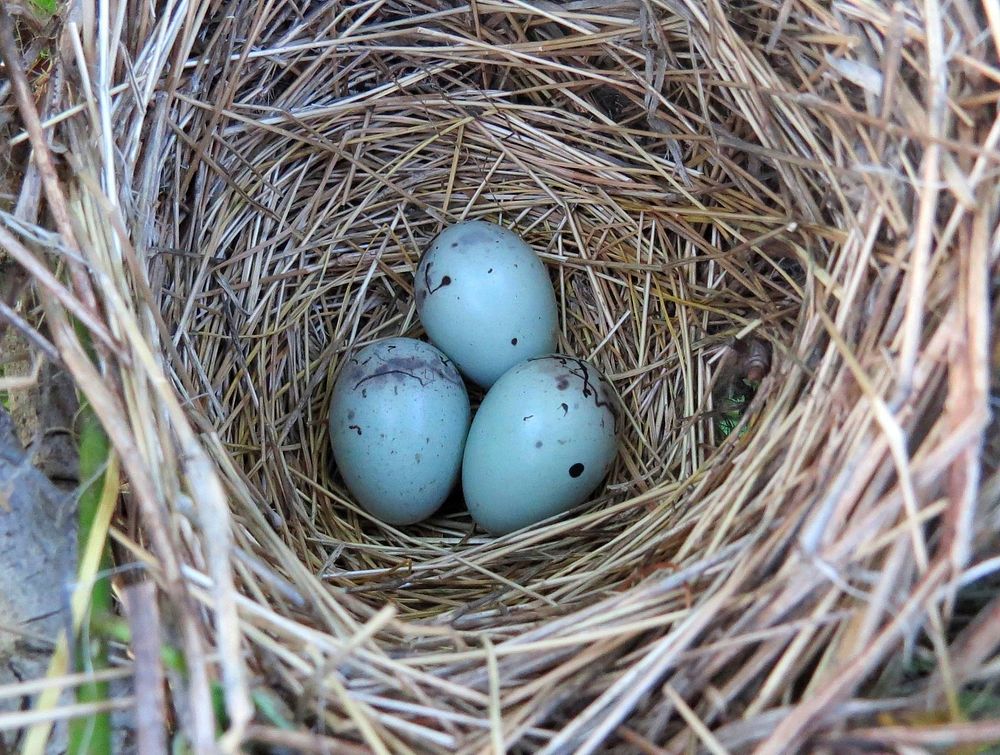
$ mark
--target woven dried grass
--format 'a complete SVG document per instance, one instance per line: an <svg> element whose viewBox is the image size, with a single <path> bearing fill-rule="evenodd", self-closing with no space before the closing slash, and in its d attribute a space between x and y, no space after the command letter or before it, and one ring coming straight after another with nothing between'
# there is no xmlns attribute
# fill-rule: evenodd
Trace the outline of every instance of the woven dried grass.
<svg viewBox="0 0 1000 755"><path fill-rule="evenodd" d="M774 752L986 741L999 724L964 720L958 693L996 687L999 674L988 622L1000 612L996 597L963 609L962 588L989 583L999 566L997 480L983 446L988 421L991 301L997 282L999 18L996 3L738 2L680 0L265 2L82 3L62 30L57 106L46 130L24 115L39 155L45 134L61 147L59 177L41 165L54 233L4 219L0 243L31 272L58 353L104 420L129 482L111 532L121 561L139 561L161 588L164 631L183 652L189 671L171 687L178 724L197 750L211 747L210 679L220 680L230 721L223 747L249 741L311 751ZM445 223L480 217L517 229L544 258L561 301L561 348L599 363L623 396L627 419L619 461L597 498L569 515L499 539L480 534L457 504L423 525L394 530L364 515L332 471L324 416L337 367L352 347L382 336L420 335L411 280L421 251ZM719 433L721 388L762 369L771 366L735 431ZM68 322L72 315L87 328L100 358L92 365Z"/></svg>

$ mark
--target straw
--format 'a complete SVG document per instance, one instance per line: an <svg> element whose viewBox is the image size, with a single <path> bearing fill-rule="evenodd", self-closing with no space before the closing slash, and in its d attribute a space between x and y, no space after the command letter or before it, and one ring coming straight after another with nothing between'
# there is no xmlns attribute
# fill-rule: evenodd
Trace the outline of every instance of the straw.
<svg viewBox="0 0 1000 755"><path fill-rule="evenodd" d="M657 0L306 3L98 3L61 31L59 107L42 118L23 96L11 143L31 142L53 225L45 230L0 214L0 245L28 273L54 347L103 423L128 484L112 532L119 560L140 562L160 587L162 637L184 654L186 672L171 681L172 722L197 751L209 751L218 724L229 752L245 741L310 751L801 751L858 744L888 749L984 742L995 733L1000 712L969 708L968 695L997 694L999 664L978 617L995 615L1000 498L990 408L997 370L998 188L997 4L764 1L754 4ZM560 302L560 349L593 359L622 395L624 424L619 457L606 483L584 507L500 539L478 532L459 505L406 529L378 523L353 501L333 467L325 419L337 370L353 347L387 336L423 337L412 294L420 254L446 224L479 217L518 231L546 263ZM100 356L94 368L67 324L83 322ZM213 679L226 700L226 716L215 722L207 701ZM254 701L281 700L288 710L275 719ZM30 92L31 79L12 75L12 92Z"/></svg>

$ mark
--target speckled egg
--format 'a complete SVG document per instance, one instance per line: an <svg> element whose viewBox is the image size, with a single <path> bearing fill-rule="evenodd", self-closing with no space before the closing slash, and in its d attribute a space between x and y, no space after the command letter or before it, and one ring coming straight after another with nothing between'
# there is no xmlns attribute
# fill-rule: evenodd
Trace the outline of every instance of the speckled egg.
<svg viewBox="0 0 1000 755"><path fill-rule="evenodd" d="M465 500L474 521L491 533L504 534L566 511L586 500L608 473L616 456L620 405L616 392L608 380L590 362L566 356L552 355L526 361L505 373L488 391L473 421L465 448L462 477Z"/></svg>
<svg viewBox="0 0 1000 755"><path fill-rule="evenodd" d="M418 315L431 341L456 362L460 370L472 381L486 388L518 362L553 352L557 341L557 308L553 287L543 264L531 248L515 233L495 224L477 220L458 223L441 232L423 255L416 272L415 289Z"/></svg>
<svg viewBox="0 0 1000 755"><path fill-rule="evenodd" d="M470 404L464 384L453 362L432 345L409 338L390 338L359 349L346 360L334 387L329 416L331 443L335 462L350 492L364 509L383 521L396 525L413 524L433 514L445 499L457 480L470 421Z"/></svg>

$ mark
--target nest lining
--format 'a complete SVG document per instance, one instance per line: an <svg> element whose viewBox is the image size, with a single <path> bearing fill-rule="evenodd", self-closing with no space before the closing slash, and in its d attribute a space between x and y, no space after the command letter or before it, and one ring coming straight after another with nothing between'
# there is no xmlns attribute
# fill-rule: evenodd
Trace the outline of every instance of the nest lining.
<svg viewBox="0 0 1000 755"><path fill-rule="evenodd" d="M251 123L219 124L225 139L214 151L181 247L198 252L163 256L154 274L164 288L164 312L200 407L288 541L336 584L425 615L491 597L507 607L550 590L562 610L607 588L655 553L655 539L636 540L631 532L649 529L641 517L670 520L697 512L678 498L672 507L650 503L702 472L715 447L706 390L721 350L741 331L781 336L793 332L802 310L802 266L747 250L738 262L717 250L785 229L789 222L755 203L741 188L719 188L694 167L684 171L691 188L675 187L677 170L662 139L646 134L631 154L600 105L572 92L590 86L587 70L552 84L532 68L503 75L509 90L463 90L457 96L439 97L436 86L373 102L314 108L262 130ZM501 546L473 531L461 511L401 533L364 517L331 471L325 415L336 367L350 350L377 337L422 335L414 310L412 277L421 252L446 223L475 217L512 226L538 251L551 272L560 300L560 350L593 358L618 386L628 417L619 461L597 506L589 507L585 546L561 524L544 536L548 566L528 557L492 559L488 574L449 561L447 553L487 553ZM566 587L624 539L640 550L619 553L606 577ZM725 272L737 266L750 269L732 283ZM475 81L479 66L452 71ZM563 563L558 589L548 570ZM686 162L705 162L695 144ZM178 209L164 202L165 221ZM648 504L628 502L645 493ZM520 538L538 540L539 529ZM534 103L524 91L545 99Z"/></svg>

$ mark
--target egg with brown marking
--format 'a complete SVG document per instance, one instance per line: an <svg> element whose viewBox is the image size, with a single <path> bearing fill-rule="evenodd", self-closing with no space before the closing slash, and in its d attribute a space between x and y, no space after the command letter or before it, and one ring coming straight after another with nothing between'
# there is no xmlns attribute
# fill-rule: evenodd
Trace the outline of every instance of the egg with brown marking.
<svg viewBox="0 0 1000 755"><path fill-rule="evenodd" d="M557 343L557 305L552 283L540 258L516 233L493 223L474 220L455 224L442 231L423 254L415 276L415 292L418 316L431 341L454 361L462 373L481 386L487 387L517 363L555 351Z"/></svg>
<svg viewBox="0 0 1000 755"><path fill-rule="evenodd" d="M389 338L361 348L347 357L334 386L329 414L330 437L335 463L346 485L361 507L377 518L392 525L414 524L432 515L443 502L457 481L470 421L470 402L462 379L453 362L432 345L409 338Z"/></svg>
<svg viewBox="0 0 1000 755"><path fill-rule="evenodd" d="M525 361L505 373L488 391L472 423L464 453L462 481L466 503L475 522L493 534L505 534L566 511L585 501L610 471L617 455L617 439L621 418L620 402L614 387L594 365L585 360L559 355L550 355Z"/></svg>

